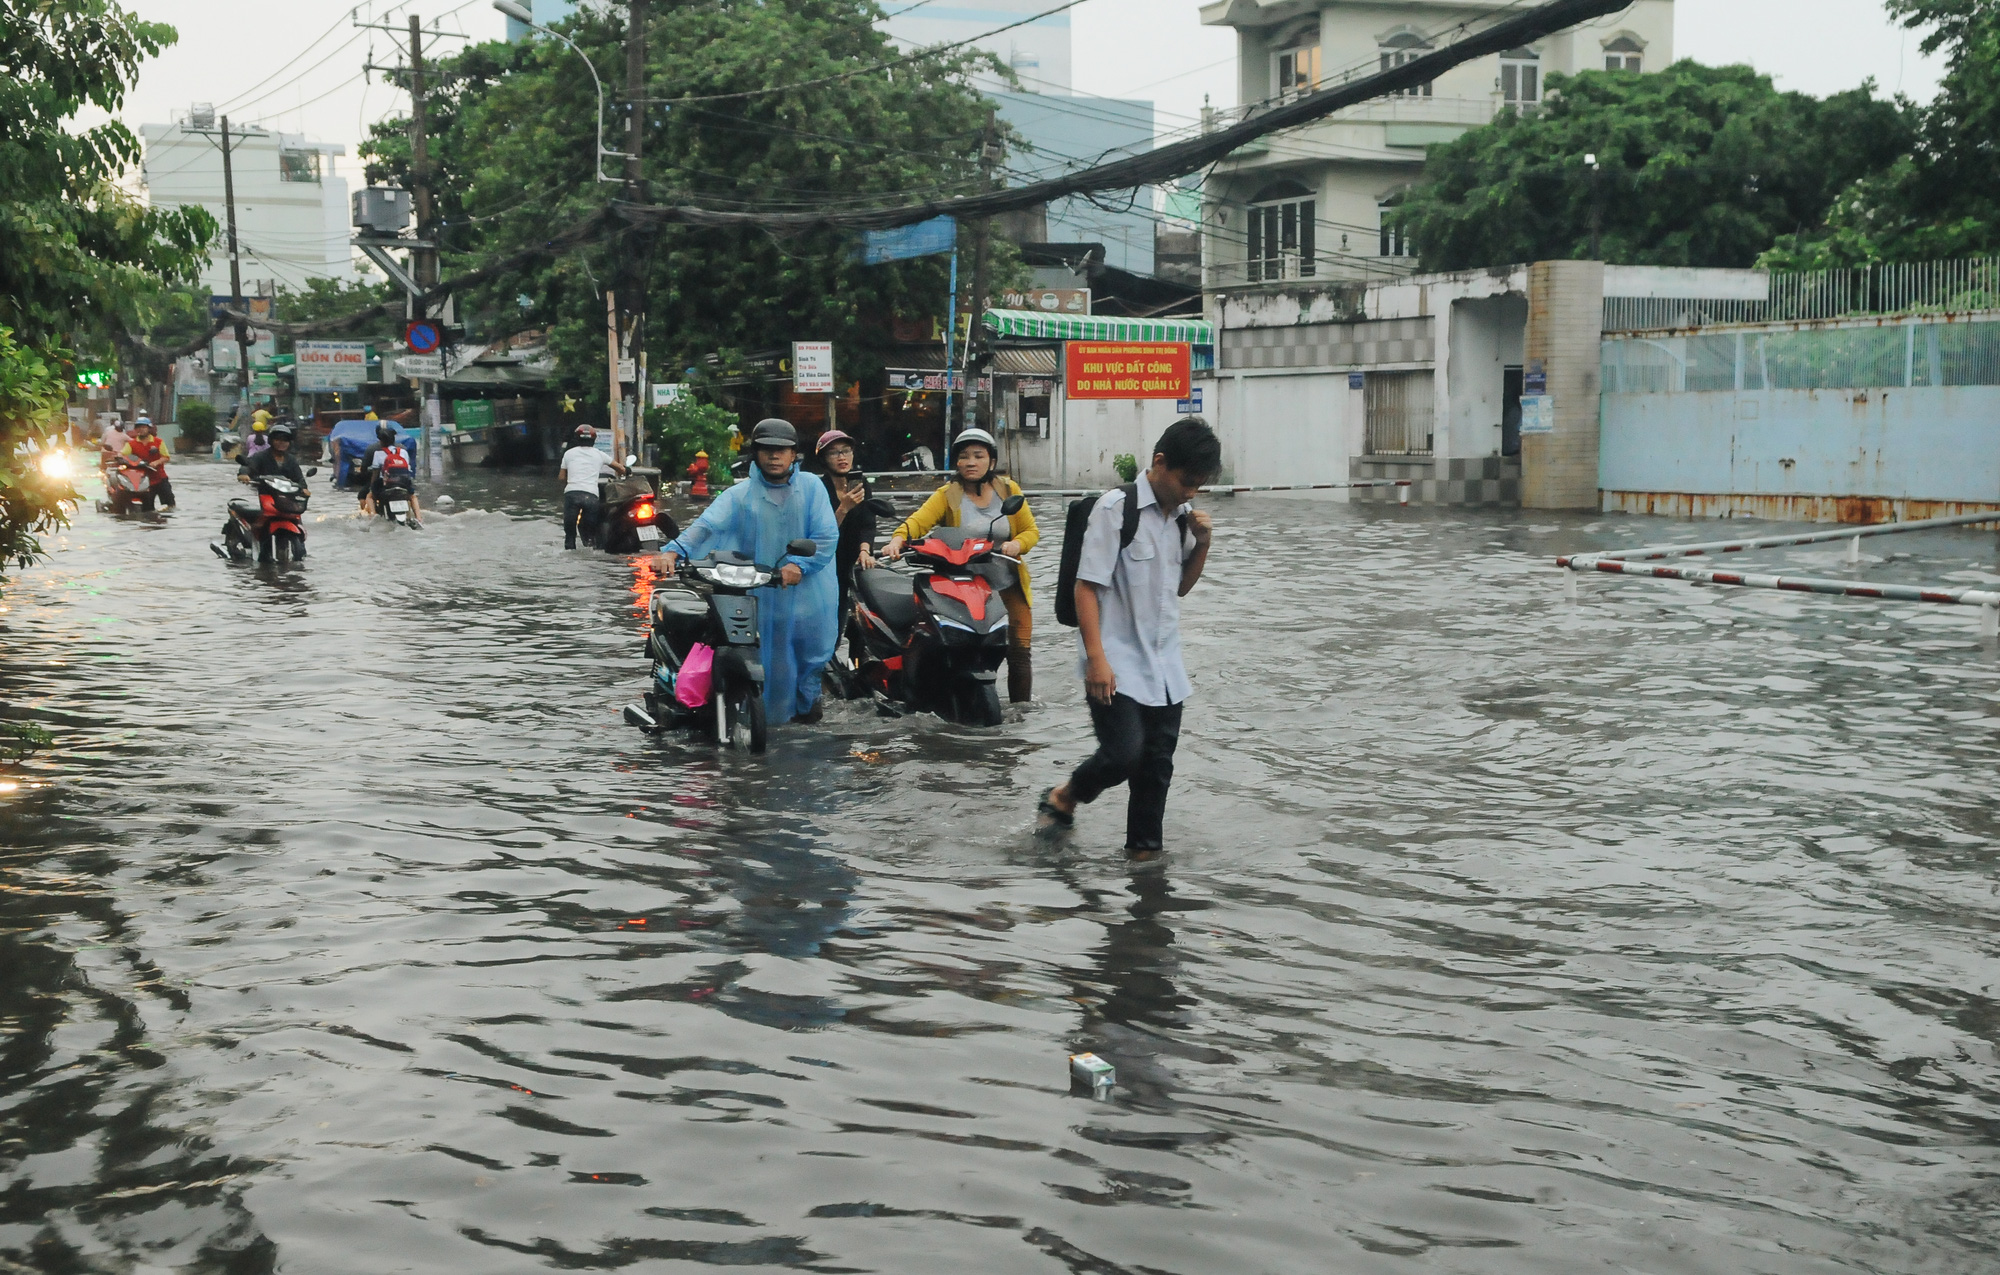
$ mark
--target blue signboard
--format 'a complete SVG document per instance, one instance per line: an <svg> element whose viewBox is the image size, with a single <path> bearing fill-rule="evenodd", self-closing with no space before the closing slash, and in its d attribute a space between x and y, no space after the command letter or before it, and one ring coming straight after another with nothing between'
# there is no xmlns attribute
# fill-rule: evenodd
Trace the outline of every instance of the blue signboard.
<svg viewBox="0 0 2000 1275"><path fill-rule="evenodd" d="M1177 414L1183 416L1200 414L1203 410L1204 394L1204 387L1196 386L1191 389L1191 397L1177 401L1176 408Z"/></svg>
<svg viewBox="0 0 2000 1275"><path fill-rule="evenodd" d="M437 325L431 321L418 320L407 323L405 338L407 347L413 352L421 354L435 352L441 343L441 334Z"/></svg>
<svg viewBox="0 0 2000 1275"><path fill-rule="evenodd" d="M866 232L858 251L862 264L873 265L953 252L956 246L957 222L949 216L940 216L929 221L885 231Z"/></svg>
<svg viewBox="0 0 2000 1275"><path fill-rule="evenodd" d="M1365 372L1353 371L1349 373L1349 390L1362 390L1365 386Z"/></svg>

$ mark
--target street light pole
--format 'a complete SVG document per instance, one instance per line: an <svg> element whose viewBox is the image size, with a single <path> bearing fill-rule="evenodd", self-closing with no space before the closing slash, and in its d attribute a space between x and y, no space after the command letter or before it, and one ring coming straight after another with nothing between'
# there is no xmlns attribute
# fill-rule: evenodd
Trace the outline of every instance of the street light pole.
<svg viewBox="0 0 2000 1275"><path fill-rule="evenodd" d="M602 165L603 158L632 159L626 153L607 150L604 144L604 91L602 81L592 60L567 37L536 22L527 7L513 0L491 0L494 9L532 29L554 37L564 43L584 61L592 76L598 100L595 178L601 182L614 182L620 179L605 174Z"/></svg>

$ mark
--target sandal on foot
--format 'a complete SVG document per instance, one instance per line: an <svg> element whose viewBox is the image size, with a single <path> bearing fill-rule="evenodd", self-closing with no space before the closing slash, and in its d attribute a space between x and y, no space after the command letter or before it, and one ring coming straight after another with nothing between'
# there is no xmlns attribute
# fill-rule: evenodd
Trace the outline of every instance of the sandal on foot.
<svg viewBox="0 0 2000 1275"><path fill-rule="evenodd" d="M1070 830L1074 825L1074 811L1066 812L1055 806L1050 799L1055 789L1051 788L1038 803L1036 827L1038 833L1050 833Z"/></svg>

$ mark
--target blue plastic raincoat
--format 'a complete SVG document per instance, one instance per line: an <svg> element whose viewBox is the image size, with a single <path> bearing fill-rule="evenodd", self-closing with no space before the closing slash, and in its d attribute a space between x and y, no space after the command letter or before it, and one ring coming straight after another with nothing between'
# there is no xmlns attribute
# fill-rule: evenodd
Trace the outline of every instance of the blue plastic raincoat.
<svg viewBox="0 0 2000 1275"><path fill-rule="evenodd" d="M801 475L796 464L786 484L772 484L754 464L748 477L722 492L690 528L665 548L693 559L718 551L742 552L762 565L796 564L804 574L799 585L789 588L767 587L754 592L758 599L767 715L772 724L782 724L811 710L821 694L821 675L838 644L836 549L839 530L823 483ZM815 540L819 551L811 560L786 556L785 547L794 539Z"/></svg>

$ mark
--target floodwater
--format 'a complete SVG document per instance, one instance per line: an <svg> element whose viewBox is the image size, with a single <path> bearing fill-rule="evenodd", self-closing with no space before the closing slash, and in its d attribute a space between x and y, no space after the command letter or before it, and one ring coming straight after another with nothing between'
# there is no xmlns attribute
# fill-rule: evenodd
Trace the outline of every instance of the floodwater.
<svg viewBox="0 0 2000 1275"><path fill-rule="evenodd" d="M1571 607L1548 560L1557 551L1717 535L1717 525L1353 506L1264 497L1220 503L1212 574L1189 602L1190 708L1162 866L1125 867L1116 793L1053 848L1029 836L1032 801L1086 750L1067 634L1041 609L1040 704L990 734L835 707L824 727L781 731L763 760L632 732L618 713L641 689L642 563L559 550L550 479L469 477L421 534L335 518L316 523L304 568L263 575L208 553L230 487L220 466L178 465L184 509L163 523L117 523L91 511L0 595L0 699L60 737L0 798L0 1269L57 1272L501 1272L762 1267L834 1272L1990 1272L2000 1234L2000 900L1995 899L2000 660L1968 611L1593 578ZM1994 580L1995 537L1964 532L1870 540L1863 575L1904 580ZM1070 1094L1064 1056L1085 1048L1115 1064L1119 1084L1104 1101ZM1838 546L1753 558L1838 575Z"/></svg>

